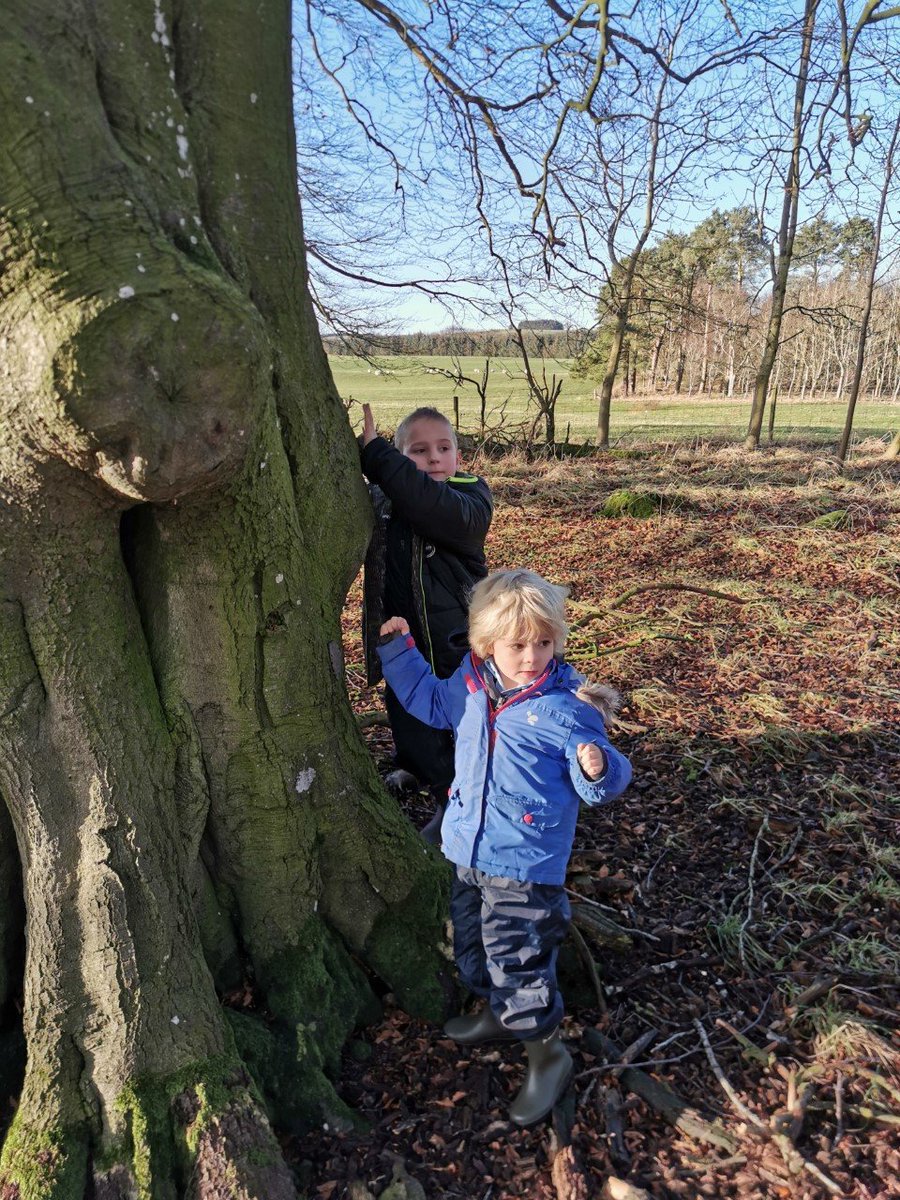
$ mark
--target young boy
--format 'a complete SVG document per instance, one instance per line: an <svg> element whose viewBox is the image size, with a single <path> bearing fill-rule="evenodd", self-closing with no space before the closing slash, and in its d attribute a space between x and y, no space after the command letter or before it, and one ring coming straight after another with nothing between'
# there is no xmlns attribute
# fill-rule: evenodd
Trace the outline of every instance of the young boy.
<svg viewBox="0 0 900 1200"><path fill-rule="evenodd" d="M368 683L377 683L381 675L376 652L378 632L387 612L404 617L438 678L450 677L464 656L469 591L475 582L486 575L484 544L493 513L491 494L483 478L460 471L456 431L444 415L432 408L418 408L397 427L393 446L377 434L371 407L364 406L362 468L373 487L378 523L366 561L363 622ZM388 779L394 786L419 782L429 787L437 811L422 831L422 837L436 845L449 785L453 776L453 739L449 731L432 729L407 713L388 685L385 700L395 745L397 771Z"/></svg>
<svg viewBox="0 0 900 1200"><path fill-rule="evenodd" d="M444 1032L463 1045L492 1040L522 1040L529 1058L526 1079L510 1108L510 1119L523 1127L544 1118L564 1091L572 1074L572 1059L558 1035L564 1009L556 981L556 957L571 915L563 884L581 799L590 804L607 804L624 790L631 778L631 765L607 740L602 712L609 718L618 699L611 690L588 684L561 658L567 628L564 614L565 590L526 570L494 572L473 589L469 614L470 652L450 679L437 679L416 647L406 620L395 616L381 627L387 641L379 649L385 677L402 704L424 723L456 733L455 775L442 828L442 852L457 867L451 895L455 958L464 984L489 1002L479 1014L451 1019Z"/></svg>

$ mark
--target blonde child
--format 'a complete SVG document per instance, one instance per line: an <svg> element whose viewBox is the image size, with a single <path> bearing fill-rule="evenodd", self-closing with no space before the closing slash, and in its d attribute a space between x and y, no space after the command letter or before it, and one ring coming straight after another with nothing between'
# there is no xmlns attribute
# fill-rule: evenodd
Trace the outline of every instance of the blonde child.
<svg viewBox="0 0 900 1200"><path fill-rule="evenodd" d="M558 1035L564 1008L555 977L557 953L570 921L570 908L563 885L581 799L591 805L609 803L625 789L631 777L630 763L608 741L604 725L618 698L609 689L587 684L562 658L567 627L564 610L566 590L527 570L497 571L473 587L469 612L469 653L450 679L438 679L416 647L405 618L393 617L384 623L379 653L385 678L404 708L430 727L452 730L455 737L455 773L441 829L443 855L456 867L451 899L455 958L464 984L488 1001L480 1013L451 1019L444 1031L466 1046L490 1040L522 1040L529 1058L526 1079L510 1108L510 1118L519 1125L531 1125L549 1112L567 1086L573 1070L571 1056Z"/></svg>

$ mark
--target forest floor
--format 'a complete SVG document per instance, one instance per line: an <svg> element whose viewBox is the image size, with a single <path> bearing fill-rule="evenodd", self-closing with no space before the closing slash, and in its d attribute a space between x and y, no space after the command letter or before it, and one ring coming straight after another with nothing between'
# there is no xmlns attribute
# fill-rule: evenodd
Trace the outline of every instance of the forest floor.
<svg viewBox="0 0 900 1200"><path fill-rule="evenodd" d="M491 567L526 565L571 588L569 658L584 674L619 687L627 701L613 739L634 761L635 782L613 807L582 812L568 882L574 897L630 930L631 946L615 954L587 940L605 990L605 1013L573 946L564 957L565 1033L577 1062L572 1149L591 1197L611 1174L660 1197L850 1197L873 1200L900 1196L900 1042L897 1025L900 936L900 464L887 464L875 442L841 475L822 451L778 450L754 455L708 447L614 453L598 459L529 462L513 457L476 463L494 489L498 507L487 550ZM551 1200L564 1194L550 1173L558 1143L551 1121L522 1132L506 1122L506 1108L524 1073L520 1047L460 1049L437 1028L403 1015L388 999L382 1025L364 1031L346 1056L340 1094L372 1124L369 1133L321 1131L288 1146L309 1195L335 1200L381 1195L396 1174L394 1197L468 1200ZM708 1145L668 1125L586 1044L589 1030L599 1030L623 1049L642 1039L634 1064L672 1088L721 1132L727 1145ZM381 708L377 692L365 689L358 643L358 585L345 614L351 696L360 715ZM603 517L603 503L621 487L653 495L651 517ZM382 772L390 769L390 733L376 724L366 732ZM431 815L415 795L405 808L419 826Z"/></svg>

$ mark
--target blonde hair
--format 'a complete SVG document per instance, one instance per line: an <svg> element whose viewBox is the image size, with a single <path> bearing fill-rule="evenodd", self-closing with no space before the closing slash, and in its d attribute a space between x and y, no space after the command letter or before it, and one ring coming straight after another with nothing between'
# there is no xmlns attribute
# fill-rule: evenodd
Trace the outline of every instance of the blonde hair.
<svg viewBox="0 0 900 1200"><path fill-rule="evenodd" d="M471 595L469 614L469 642L472 649L480 658L490 657L496 641L502 638L513 640L530 635L535 638L545 635L553 638L555 655L562 655L568 628L565 618L565 603L569 589L551 583L536 573L525 569L495 571L475 585ZM613 721L622 699L614 689L582 679L575 693L578 698L598 710L607 722Z"/></svg>
<svg viewBox="0 0 900 1200"><path fill-rule="evenodd" d="M472 592L469 611L469 642L474 652L484 659L491 654L494 643L501 638L515 639L521 635L538 636L542 634L552 636L556 655L562 654L568 628L565 618L565 605L568 589L551 583L531 570L519 569L494 572L475 586Z"/></svg>
<svg viewBox="0 0 900 1200"><path fill-rule="evenodd" d="M435 408L427 406L422 406L405 416L396 429L393 441L396 448L403 452L410 439L409 434L410 429L414 422L425 419L443 423L447 428L449 438L452 442L455 449L458 449L458 442L455 430L450 420L441 412Z"/></svg>

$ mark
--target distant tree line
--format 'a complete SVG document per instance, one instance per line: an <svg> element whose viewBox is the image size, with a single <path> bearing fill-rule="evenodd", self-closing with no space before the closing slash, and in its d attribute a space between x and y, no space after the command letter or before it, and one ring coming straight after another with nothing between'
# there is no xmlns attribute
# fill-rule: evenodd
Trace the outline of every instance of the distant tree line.
<svg viewBox="0 0 900 1200"><path fill-rule="evenodd" d="M715 212L688 233L669 232L639 256L617 377L621 393L743 394L752 390L771 308L771 296L762 283L769 266L769 248L749 207ZM843 395L851 377L860 317L865 303L874 232L870 219L854 217L841 224L818 217L797 230L773 383L783 396ZM892 279L875 287L862 392L870 396L896 399L900 393L900 280ZM617 318L617 281L614 276L600 295L596 333L576 359L575 374L599 380L605 368Z"/></svg>
<svg viewBox="0 0 900 1200"><path fill-rule="evenodd" d="M364 333L327 336L323 339L327 352L334 355L380 356L387 355L418 356L451 356L518 357L521 353L519 337L515 329L465 330L450 328L438 332L401 334ZM537 357L558 358L574 358L584 349L590 339L590 332L582 329L565 329L560 322L540 321L525 321L519 327L528 353Z"/></svg>

